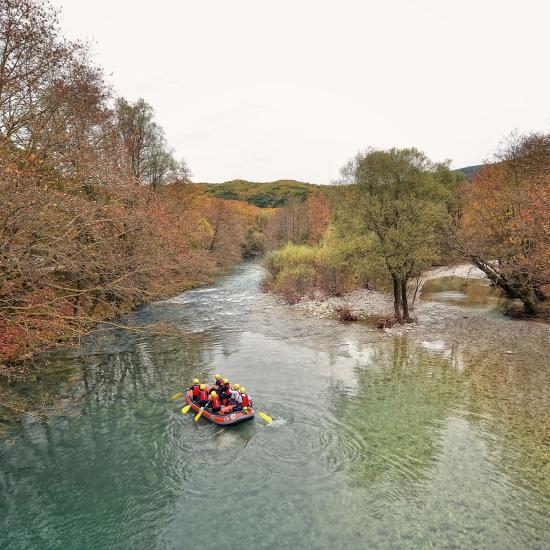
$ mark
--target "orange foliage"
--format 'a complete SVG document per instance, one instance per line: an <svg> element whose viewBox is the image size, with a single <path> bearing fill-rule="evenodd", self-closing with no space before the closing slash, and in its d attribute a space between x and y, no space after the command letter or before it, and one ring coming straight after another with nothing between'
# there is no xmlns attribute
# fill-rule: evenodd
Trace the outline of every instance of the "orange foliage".
<svg viewBox="0 0 550 550"><path fill-rule="evenodd" d="M546 289L550 281L550 137L536 135L525 137L509 145L499 162L486 165L473 179L467 198L461 229L461 244L464 251L474 260L495 270L495 281L514 297L522 299L529 310L536 310L548 297Z"/></svg>

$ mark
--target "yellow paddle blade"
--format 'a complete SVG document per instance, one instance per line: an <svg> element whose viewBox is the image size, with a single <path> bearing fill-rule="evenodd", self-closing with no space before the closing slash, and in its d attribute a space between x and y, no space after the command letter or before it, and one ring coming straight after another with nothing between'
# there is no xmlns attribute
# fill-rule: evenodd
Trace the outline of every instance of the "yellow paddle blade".
<svg viewBox="0 0 550 550"><path fill-rule="evenodd" d="M269 424L272 423L272 418L266 414L262 412L257 410L258 415Z"/></svg>
<svg viewBox="0 0 550 550"><path fill-rule="evenodd" d="M191 404L187 405L181 409L182 414L186 414L189 410L191 408Z"/></svg>
<svg viewBox="0 0 550 550"><path fill-rule="evenodd" d="M204 410L204 409L201 408L201 409L197 415L195 416L194 421L197 422L200 418Z"/></svg>
<svg viewBox="0 0 550 550"><path fill-rule="evenodd" d="M182 396L182 392L179 392L171 396L171 400L175 400Z"/></svg>

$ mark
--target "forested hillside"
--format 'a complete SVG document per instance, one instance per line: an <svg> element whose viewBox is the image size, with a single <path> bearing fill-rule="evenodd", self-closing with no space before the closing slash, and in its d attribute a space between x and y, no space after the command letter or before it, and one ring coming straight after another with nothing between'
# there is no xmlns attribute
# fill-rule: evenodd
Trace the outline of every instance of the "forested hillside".
<svg viewBox="0 0 550 550"><path fill-rule="evenodd" d="M205 194L225 199L230 199L241 200L262 208L277 208L282 206L287 203L290 199L296 199L305 200L309 194L321 190L325 186L299 182L295 180L279 180L272 182L259 183L242 180L235 180L217 184L203 184Z"/></svg>
<svg viewBox="0 0 550 550"><path fill-rule="evenodd" d="M455 172L462 172L467 179L471 180L476 173L483 168L483 165L471 165L473 166L469 166L461 168L455 170Z"/></svg>

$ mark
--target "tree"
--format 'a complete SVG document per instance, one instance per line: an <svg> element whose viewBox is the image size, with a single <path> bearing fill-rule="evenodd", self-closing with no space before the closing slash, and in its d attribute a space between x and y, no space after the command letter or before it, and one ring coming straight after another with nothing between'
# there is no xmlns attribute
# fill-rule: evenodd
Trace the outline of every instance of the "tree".
<svg viewBox="0 0 550 550"><path fill-rule="evenodd" d="M423 153L415 149L394 149L386 150L371 149L359 154L342 169L343 183L350 184L343 191L344 198L337 214L337 222L345 233L353 232L354 237L373 235L375 239L365 240L370 245L365 255L381 260L391 280L393 290L395 315L401 322L410 320L407 290L407 283L410 277L421 269L431 264L438 256L438 234L447 217L447 201L449 194L449 183L454 181L446 164L433 164Z"/></svg>
<svg viewBox="0 0 550 550"><path fill-rule="evenodd" d="M58 74L63 74L64 60L77 45L56 40L57 22L57 13L52 7L27 0L0 0L0 137L22 146L28 143L28 126L46 114L39 105Z"/></svg>
<svg viewBox="0 0 550 550"><path fill-rule="evenodd" d="M132 174L137 180L141 180L148 158L149 153L158 138L155 134L156 130L153 120L153 108L140 97L134 104L129 103L125 98L121 97L116 99L116 110L118 121L118 128L124 143L130 162Z"/></svg>
<svg viewBox="0 0 550 550"><path fill-rule="evenodd" d="M164 130L154 121L154 110L142 97L132 104L121 96L116 102L116 109L119 132L125 146L130 162L132 174L137 180L148 183L154 188L177 181L188 182L191 177L191 173L184 160L177 161L174 157L174 152L167 144L164 134Z"/></svg>
<svg viewBox="0 0 550 550"><path fill-rule="evenodd" d="M320 242L324 235L331 221L331 210L325 193L319 192L308 194L305 202L308 225L308 240L309 244L316 244Z"/></svg>
<svg viewBox="0 0 550 550"><path fill-rule="evenodd" d="M287 243L301 244L307 241L308 235L308 224L307 209L304 201L299 198L291 197L283 207L279 208L275 214L270 218L268 226L268 232L270 236L271 248L275 248Z"/></svg>
<svg viewBox="0 0 550 550"><path fill-rule="evenodd" d="M457 249L485 272L489 279L509 296L522 302L526 311L533 315L543 315L550 294L546 288L550 283L550 172L550 135L532 134L521 136L512 134L497 153L493 162L487 163L473 178L471 187L466 195L466 202L458 230Z"/></svg>

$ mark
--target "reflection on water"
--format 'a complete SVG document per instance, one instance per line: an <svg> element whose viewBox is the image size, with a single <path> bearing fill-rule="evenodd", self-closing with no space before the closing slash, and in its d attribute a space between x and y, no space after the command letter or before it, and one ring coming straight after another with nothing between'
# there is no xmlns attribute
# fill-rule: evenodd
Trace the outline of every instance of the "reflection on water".
<svg viewBox="0 0 550 550"><path fill-rule="evenodd" d="M459 305L465 308L482 308L490 310L501 310L505 307L510 305L513 301L505 297L503 293L499 288L492 286L487 279L479 279L465 278L453 276L447 276L426 281L423 286L420 295L422 299L441 302L455 305Z"/></svg>
<svg viewBox="0 0 550 550"><path fill-rule="evenodd" d="M548 546L547 508L550 492L548 462L549 341L530 337L530 325L501 319L462 319L394 339L368 327L302 317L257 289L263 272L257 264L248 262L216 284L140 310L135 317L139 322L168 321L195 334L176 338L115 331L87 343L83 351L54 352L43 359L65 369L61 397L70 415L36 421L29 417L11 437L0 443L0 536L5 546L16 548L217 548L235 540L252 548L279 548L283 543L299 548L391 548L402 547L511 548ZM275 417L272 426L258 420L226 430L184 416L168 397L194 376L209 377L216 371L247 385L259 408ZM53 373L42 382L50 387L60 379Z"/></svg>

